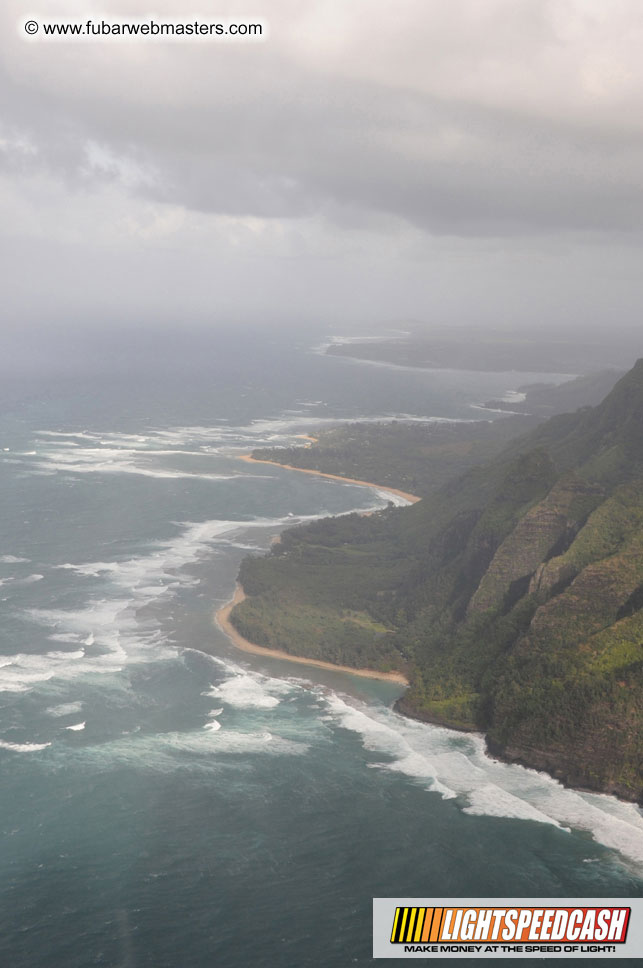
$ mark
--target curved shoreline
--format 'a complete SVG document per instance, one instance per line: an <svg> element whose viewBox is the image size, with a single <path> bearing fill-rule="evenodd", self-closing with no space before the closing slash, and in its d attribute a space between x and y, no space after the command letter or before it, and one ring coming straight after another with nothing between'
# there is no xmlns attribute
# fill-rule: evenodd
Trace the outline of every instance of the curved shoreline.
<svg viewBox="0 0 643 968"><path fill-rule="evenodd" d="M422 499L419 496L411 494L400 489L394 488L363 480L344 477L339 475L307 468L301 468L294 465L284 464L276 461L259 459L252 457L252 455L243 455L238 458L247 462L271 465L308 474L314 475L350 484L375 488L381 491L387 492L402 498L412 504L416 503Z"/></svg>
<svg viewBox="0 0 643 968"><path fill-rule="evenodd" d="M235 587L235 592L232 598L214 613L215 624L232 642L240 650L257 655L301 664L332 671L346 673L366 678L387 680L396 682L402 685L408 686L410 682L400 672L381 672L369 669L362 669L330 663L325 661L296 656L281 650L260 646L244 638L232 624L230 620L230 614L235 606L244 600L246 596L242 586L238 581Z"/></svg>

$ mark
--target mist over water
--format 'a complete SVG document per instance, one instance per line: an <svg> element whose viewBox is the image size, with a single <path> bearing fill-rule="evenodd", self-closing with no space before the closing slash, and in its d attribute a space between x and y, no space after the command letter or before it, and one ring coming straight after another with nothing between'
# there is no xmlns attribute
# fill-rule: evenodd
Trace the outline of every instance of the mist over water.
<svg viewBox="0 0 643 968"><path fill-rule="evenodd" d="M5 510L0 538L0 597L4 634L0 659L0 758L3 770L0 950L11 967L85 968L89 965L206 968L247 964L277 966L370 964L370 914L372 896L628 896L640 893L643 867L643 822L639 809L606 797L566 790L548 776L489 760L482 739L408 721L391 710L398 686L238 653L212 622L212 611L230 597L241 557L264 550L285 526L324 515L384 507L390 497L382 491L239 462L237 456L265 443L294 443L297 434L326 422L384 417L480 419L478 405L541 379L538 374L432 372L370 366L313 352L323 340L226 334L186 362L155 354L84 372L77 365L46 379L36 373L3 385L0 430L0 499Z"/></svg>

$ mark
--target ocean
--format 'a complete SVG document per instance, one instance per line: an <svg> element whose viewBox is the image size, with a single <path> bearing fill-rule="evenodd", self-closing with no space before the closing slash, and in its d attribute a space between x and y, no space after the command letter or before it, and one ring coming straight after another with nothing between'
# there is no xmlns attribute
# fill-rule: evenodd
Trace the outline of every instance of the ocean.
<svg viewBox="0 0 643 968"><path fill-rule="evenodd" d="M476 406L541 378L538 374L405 370L322 355L323 335L228 331L195 337L189 350L172 354L160 339L93 360L4 377L0 391L0 605L2 612L0 759L2 769L0 963L15 968L224 968L240 966L335 968L371 964L371 906L373 896L640 897L643 871L643 820L640 809L608 797L568 790L545 775L488 759L482 738L413 722L392 711L400 686L238 652L214 624L213 612L231 597L241 557L264 551L285 526L323 516L386 506L387 492L238 461L255 446L292 442L318 425L360 418L480 419Z"/></svg>

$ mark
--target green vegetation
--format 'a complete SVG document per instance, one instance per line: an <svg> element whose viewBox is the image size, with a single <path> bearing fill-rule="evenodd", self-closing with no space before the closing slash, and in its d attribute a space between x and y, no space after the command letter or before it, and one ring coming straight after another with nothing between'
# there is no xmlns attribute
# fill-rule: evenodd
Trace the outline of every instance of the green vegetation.
<svg viewBox="0 0 643 968"><path fill-rule="evenodd" d="M355 478L402 490L422 496L435 490L457 475L499 453L508 442L536 423L533 418L520 416L502 418L491 423L484 420L468 423L406 423L395 421L384 423L353 423L342 427L319 430L316 444L286 448L264 448L255 450L252 456L257 459L275 461L304 469L317 470L350 478Z"/></svg>
<svg viewBox="0 0 643 968"><path fill-rule="evenodd" d="M609 393L623 372L615 369L610 369L586 374L558 385L544 383L540 384L528 384L517 389L525 395L525 401L517 401L491 400L486 403L487 407L514 413L528 413L546 417L561 413L574 411L583 406L595 406Z"/></svg>
<svg viewBox="0 0 643 968"><path fill-rule="evenodd" d="M613 793L634 801L643 799L642 753L643 699L643 363L641 359L599 406L556 417L514 441L484 466L476 466L437 490L434 482L416 489L427 496L411 507L329 519L287 531L268 557L246 558L239 575L249 597L231 615L236 627L252 641L344 664L403 670L412 682L398 707L410 715L458 728L486 730L490 749L506 758L549 771L572 784Z"/></svg>

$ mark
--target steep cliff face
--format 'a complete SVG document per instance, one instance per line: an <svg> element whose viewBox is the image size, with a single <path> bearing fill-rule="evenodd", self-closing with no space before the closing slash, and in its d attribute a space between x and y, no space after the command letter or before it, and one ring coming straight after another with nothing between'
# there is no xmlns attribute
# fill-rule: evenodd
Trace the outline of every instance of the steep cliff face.
<svg viewBox="0 0 643 968"><path fill-rule="evenodd" d="M415 647L420 673L404 703L441 722L457 725L467 718L486 729L493 749L512 759L555 772L575 784L613 792L634 800L643 796L643 446L643 365L640 361L599 407L553 421L517 445L544 444L562 473L544 498L528 507L499 544L470 599L463 620L443 624L441 644L435 645L427 635L425 652Z"/></svg>
<svg viewBox="0 0 643 968"><path fill-rule="evenodd" d="M407 713L455 727L485 729L491 749L507 758L549 771L573 784L641 800L643 792L643 361L639 361L598 407L555 418L517 442L487 466L478 468L411 508L351 523L347 519L292 532L270 558L245 562L241 579L260 594L237 613L246 634L262 634L275 624L274 608L314 609L361 615L359 645L334 622L328 649L348 663L404 668L412 682L399 707ZM297 653L303 645L287 638L278 645Z"/></svg>
<svg viewBox="0 0 643 968"><path fill-rule="evenodd" d="M582 513L583 503L582 499L596 494L596 489L571 473L558 481L544 499L525 513L516 526L498 548L469 605L469 612L499 607L521 580L530 579L558 548L569 544L581 525L579 518Z"/></svg>

